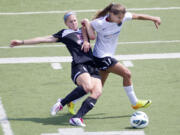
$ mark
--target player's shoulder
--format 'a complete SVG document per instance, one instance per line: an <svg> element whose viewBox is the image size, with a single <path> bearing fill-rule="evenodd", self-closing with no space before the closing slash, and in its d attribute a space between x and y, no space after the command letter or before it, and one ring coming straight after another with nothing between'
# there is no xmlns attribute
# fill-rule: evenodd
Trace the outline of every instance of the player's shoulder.
<svg viewBox="0 0 180 135"><path fill-rule="evenodd" d="M97 20L102 21L108 16L103 16L98 18L97 19Z"/></svg>
<svg viewBox="0 0 180 135"><path fill-rule="evenodd" d="M130 12L126 12L125 14L125 18L132 18L132 13Z"/></svg>
<svg viewBox="0 0 180 135"><path fill-rule="evenodd" d="M105 18L107 17L103 16L105 17L100 17L98 18L93 20L92 23L95 23L101 25L105 22Z"/></svg>
<svg viewBox="0 0 180 135"><path fill-rule="evenodd" d="M132 13L131 12L127 12L126 11L125 16L132 16Z"/></svg>
<svg viewBox="0 0 180 135"><path fill-rule="evenodd" d="M62 32L62 37L63 37L67 35L72 33L74 31L71 29L64 29L60 32Z"/></svg>
<svg viewBox="0 0 180 135"><path fill-rule="evenodd" d="M130 12L126 12L124 17L123 22L130 20L132 20L132 13Z"/></svg>
<svg viewBox="0 0 180 135"><path fill-rule="evenodd" d="M82 33L81 28L77 30L76 31L71 29L63 29L62 32L62 37L66 36L73 33Z"/></svg>
<svg viewBox="0 0 180 135"><path fill-rule="evenodd" d="M55 34L59 35L63 35L61 34L67 29L61 29Z"/></svg>

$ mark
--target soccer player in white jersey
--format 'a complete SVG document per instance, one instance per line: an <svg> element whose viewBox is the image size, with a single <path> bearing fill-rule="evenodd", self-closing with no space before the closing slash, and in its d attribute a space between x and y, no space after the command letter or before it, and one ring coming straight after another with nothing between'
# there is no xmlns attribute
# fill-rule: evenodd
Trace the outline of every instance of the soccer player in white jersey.
<svg viewBox="0 0 180 135"><path fill-rule="evenodd" d="M123 65L115 59L113 57L114 54L117 46L118 38L119 35L123 25L126 21L135 19L138 20L148 20L153 21L157 29L161 22L160 17L156 17L143 14L138 14L127 12L126 13L126 8L120 4L114 4L112 3L102 10L96 13L96 16L95 16L93 21L89 22L88 19L85 19L81 22L87 29L88 34L90 39L93 40L96 38L96 42L93 50L93 54L97 65L100 70L101 80L102 78L102 82L103 86L107 78L110 72L119 75L123 78L123 86L126 93L131 103L133 109L145 108L150 106L151 102L151 100L141 100L137 98L133 88L133 84L131 78L131 73L128 68ZM96 36L97 33L97 38Z"/></svg>

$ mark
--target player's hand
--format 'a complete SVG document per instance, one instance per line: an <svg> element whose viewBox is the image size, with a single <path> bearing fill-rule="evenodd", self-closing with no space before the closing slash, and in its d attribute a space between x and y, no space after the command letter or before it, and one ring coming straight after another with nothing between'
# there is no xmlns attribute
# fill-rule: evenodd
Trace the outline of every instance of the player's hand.
<svg viewBox="0 0 180 135"><path fill-rule="evenodd" d="M154 22L155 25L158 30L159 25L161 24L161 20L160 17L155 17Z"/></svg>
<svg viewBox="0 0 180 135"><path fill-rule="evenodd" d="M82 50L86 53L88 52L91 47L90 43L86 41L84 41L82 46L81 49Z"/></svg>
<svg viewBox="0 0 180 135"><path fill-rule="evenodd" d="M84 26L89 22L89 20L85 18L85 20L84 18L81 22L81 25Z"/></svg>
<svg viewBox="0 0 180 135"><path fill-rule="evenodd" d="M21 45L24 43L23 40L12 40L10 44L10 47L13 47Z"/></svg>

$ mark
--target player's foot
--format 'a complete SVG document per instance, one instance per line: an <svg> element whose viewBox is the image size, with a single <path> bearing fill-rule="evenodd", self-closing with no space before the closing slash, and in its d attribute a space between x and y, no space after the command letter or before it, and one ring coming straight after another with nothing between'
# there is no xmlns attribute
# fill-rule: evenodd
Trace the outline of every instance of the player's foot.
<svg viewBox="0 0 180 135"><path fill-rule="evenodd" d="M75 104L72 102L71 101L68 105L68 110L70 114L75 115L75 110L74 112Z"/></svg>
<svg viewBox="0 0 180 135"><path fill-rule="evenodd" d="M55 103L51 109L51 115L53 116L57 115L55 114L64 108L63 107L61 104L61 99L58 99L56 103L56 105Z"/></svg>
<svg viewBox="0 0 180 135"><path fill-rule="evenodd" d="M74 126L78 126L85 127L87 126L85 125L82 118L71 118L69 121L70 124Z"/></svg>
<svg viewBox="0 0 180 135"><path fill-rule="evenodd" d="M152 102L151 100L138 100L137 104L134 106L132 104L132 108L136 110L137 109L142 108L146 108L150 106Z"/></svg>

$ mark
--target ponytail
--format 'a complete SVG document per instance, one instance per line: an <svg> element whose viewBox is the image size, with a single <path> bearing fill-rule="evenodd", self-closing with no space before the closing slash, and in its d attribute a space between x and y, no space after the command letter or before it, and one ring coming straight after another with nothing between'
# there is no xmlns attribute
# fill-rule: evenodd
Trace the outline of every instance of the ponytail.
<svg viewBox="0 0 180 135"><path fill-rule="evenodd" d="M98 18L103 17L106 15L107 15L107 14L111 9L114 4L112 3L109 4L109 5L102 10L98 11L93 18L93 20Z"/></svg>
<svg viewBox="0 0 180 135"><path fill-rule="evenodd" d="M116 15L119 14L125 14L126 12L126 8L120 4L116 3L118 4L110 3L109 5L102 10L97 12L94 17L93 20L98 18L106 16L109 12L110 12Z"/></svg>

